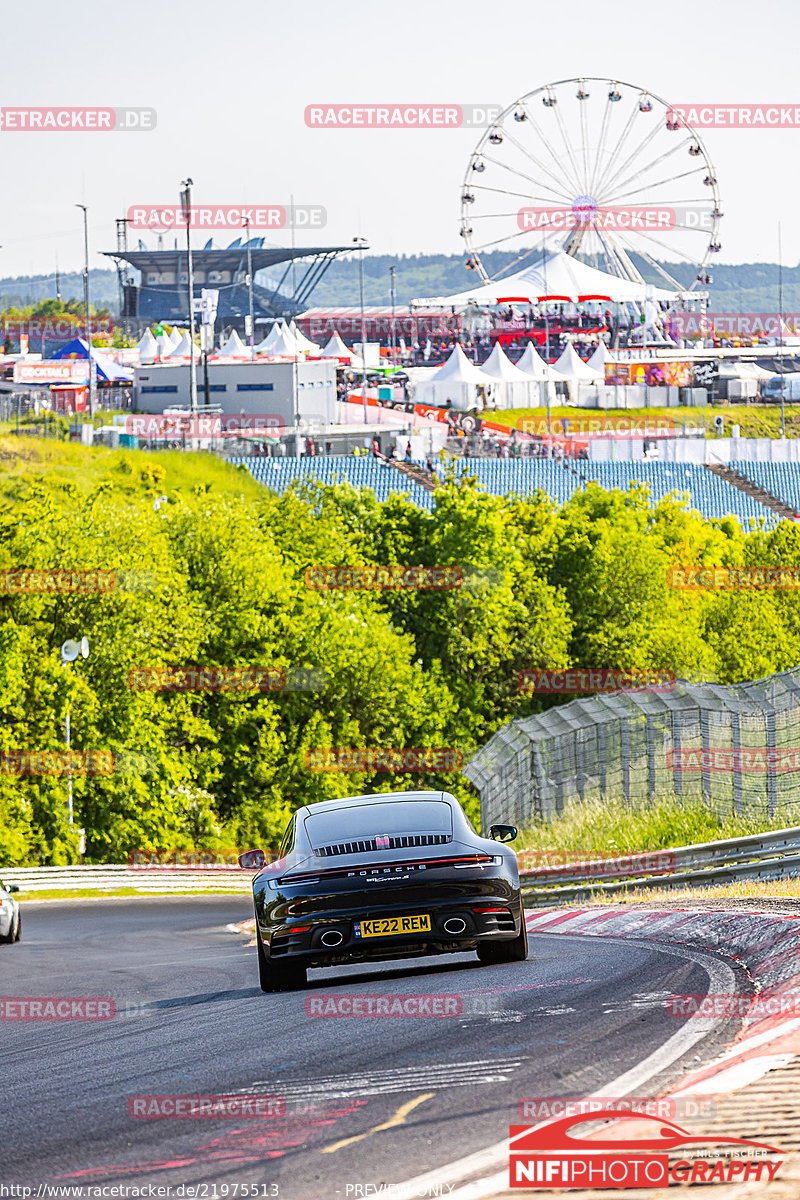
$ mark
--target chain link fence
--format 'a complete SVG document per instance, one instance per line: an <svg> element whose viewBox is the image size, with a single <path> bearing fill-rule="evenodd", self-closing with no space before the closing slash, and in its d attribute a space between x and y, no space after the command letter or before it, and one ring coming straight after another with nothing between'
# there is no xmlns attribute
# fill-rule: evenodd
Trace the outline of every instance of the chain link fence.
<svg viewBox="0 0 800 1200"><path fill-rule="evenodd" d="M483 828L501 820L527 826L535 819L551 821L577 802L620 798L633 806L673 798L699 799L719 815L755 816L791 825L800 823L800 667L762 680L728 686L677 681L671 689L640 689L593 696L507 723L469 762L463 772L480 793Z"/></svg>

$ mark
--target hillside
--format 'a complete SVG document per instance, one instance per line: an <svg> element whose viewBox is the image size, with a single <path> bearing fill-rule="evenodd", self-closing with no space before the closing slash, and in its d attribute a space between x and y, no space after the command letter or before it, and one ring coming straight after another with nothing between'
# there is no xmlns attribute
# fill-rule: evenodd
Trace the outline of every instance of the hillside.
<svg viewBox="0 0 800 1200"><path fill-rule="evenodd" d="M411 255L395 256L368 254L364 258L365 302L369 305L388 305L390 301L390 265L396 267L396 295L398 305L406 305L412 298L447 294L466 289L475 283L475 274L464 267L463 255ZM769 263L723 264L714 263L710 310L728 312L775 312L778 308L778 265ZM359 262L354 258L332 263L313 295L312 304L318 307L357 305L359 301ZM20 306L55 296L55 276L0 277L0 312L12 305ZM90 276L92 303L98 307L106 305L116 312L119 304L116 274L113 270L92 269ZM783 307L785 312L800 313L800 266L783 268ZM65 297L82 297L82 276L77 273L61 275L61 293ZM509 252L487 256L487 265L494 275L510 269L514 258ZM671 270L687 286L693 271L676 268L673 263Z"/></svg>

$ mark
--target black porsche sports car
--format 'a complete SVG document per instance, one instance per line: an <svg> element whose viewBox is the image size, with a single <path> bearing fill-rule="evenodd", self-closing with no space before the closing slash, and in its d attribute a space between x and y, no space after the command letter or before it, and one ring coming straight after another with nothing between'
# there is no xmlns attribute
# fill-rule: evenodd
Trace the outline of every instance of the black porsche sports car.
<svg viewBox="0 0 800 1200"><path fill-rule="evenodd" d="M301 807L294 813L280 847L278 860L268 864L263 850L250 850L238 858L241 867L259 870L253 883L260 985L264 991L279 991L304 986L307 968L363 961L378 961L475 949L484 964L525 960L528 950L516 855L511 848L498 843L516 838L515 826L492 825L489 839L478 836L457 800L446 792L405 792L350 797Z"/></svg>

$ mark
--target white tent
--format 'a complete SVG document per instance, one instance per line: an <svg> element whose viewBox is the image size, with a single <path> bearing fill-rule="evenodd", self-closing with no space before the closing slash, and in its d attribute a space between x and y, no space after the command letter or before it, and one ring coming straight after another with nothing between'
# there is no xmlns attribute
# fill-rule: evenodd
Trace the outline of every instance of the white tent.
<svg viewBox="0 0 800 1200"><path fill-rule="evenodd" d="M460 345L456 344L455 348L444 364L433 374L428 382L417 387L415 399L420 403L427 403L443 407L447 406L447 401L454 410L464 411L482 406L478 393L478 387L484 389L483 396L487 398L496 381L467 359Z"/></svg>
<svg viewBox="0 0 800 1200"><path fill-rule="evenodd" d="M538 303L548 298L557 302L643 302L651 296L655 300L674 300L677 293L652 287L642 282L631 281L597 269L562 251L554 251L541 260L505 278L452 295L414 299L412 303L419 306L464 308L468 305L486 306L501 303Z"/></svg>
<svg viewBox="0 0 800 1200"><path fill-rule="evenodd" d="M168 356L172 351L173 347L170 336L166 334L161 334L156 338L157 348L157 353L159 357L164 358Z"/></svg>
<svg viewBox="0 0 800 1200"><path fill-rule="evenodd" d="M158 344L149 328L148 328L134 348L138 352L140 364L150 362L158 355Z"/></svg>
<svg viewBox="0 0 800 1200"><path fill-rule="evenodd" d="M351 358L351 352L341 338L337 330L329 340L321 352L321 356L325 358Z"/></svg>
<svg viewBox="0 0 800 1200"><path fill-rule="evenodd" d="M188 331L184 331L183 335L176 344L170 354L170 357L191 357L191 340Z"/></svg>
<svg viewBox="0 0 800 1200"><path fill-rule="evenodd" d="M177 347L182 341L186 333L175 326L174 325L169 335L169 337L173 347Z"/></svg>
<svg viewBox="0 0 800 1200"><path fill-rule="evenodd" d="M594 352L587 361L585 365L589 368L602 372L604 377L606 364L613 361L604 342L601 340Z"/></svg>
<svg viewBox="0 0 800 1200"><path fill-rule="evenodd" d="M294 338L299 350L311 355L318 356L320 352L320 347L304 335L297 325L294 319L289 326L289 333Z"/></svg>
<svg viewBox="0 0 800 1200"><path fill-rule="evenodd" d="M237 332L234 329L224 346L217 352L220 357L249 357L249 351L242 341Z"/></svg>
<svg viewBox="0 0 800 1200"><path fill-rule="evenodd" d="M538 353L530 341L523 354L516 364L518 369L524 373L537 379L544 380L553 378L552 369Z"/></svg>
<svg viewBox="0 0 800 1200"><path fill-rule="evenodd" d="M536 407L539 401L539 390L538 383L511 362L498 341L481 370L498 382L495 394L499 407L509 408Z"/></svg>
<svg viewBox="0 0 800 1200"><path fill-rule="evenodd" d="M271 352L274 356L291 357L296 357L299 352L299 348L288 327L284 323L278 327Z"/></svg>
<svg viewBox="0 0 800 1200"><path fill-rule="evenodd" d="M589 382L595 382L602 381L603 373L583 362L577 354L571 341L565 348L558 360L552 366L552 371L564 379Z"/></svg>

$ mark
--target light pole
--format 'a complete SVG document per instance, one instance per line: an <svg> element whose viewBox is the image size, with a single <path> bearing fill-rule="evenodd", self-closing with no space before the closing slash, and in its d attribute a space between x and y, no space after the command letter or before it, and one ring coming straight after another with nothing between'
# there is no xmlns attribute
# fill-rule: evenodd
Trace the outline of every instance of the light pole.
<svg viewBox="0 0 800 1200"><path fill-rule="evenodd" d="M782 263L781 224L779 221L778 226L778 281L779 303L779 331L781 352L784 346L783 321ZM781 440L785 439L785 381L783 352L780 357L781 375Z"/></svg>
<svg viewBox="0 0 800 1200"><path fill-rule="evenodd" d="M182 184L181 203L186 225L187 265L189 308L190 334L190 377L189 381L190 401L190 407L192 414L197 412L197 385L195 369L195 337L193 264L190 233L191 229L191 190L193 183L192 178L187 178Z"/></svg>
<svg viewBox="0 0 800 1200"><path fill-rule="evenodd" d="M252 254L251 240L249 235L250 217L244 217L244 224L247 234L247 258L248 266L247 281L249 297L249 320L250 328L249 330L250 358L253 362L255 357L254 340L254 306L253 287Z"/></svg>
<svg viewBox="0 0 800 1200"><path fill-rule="evenodd" d="M393 367L395 364L395 355L396 339L395 334L396 330L395 323L395 266L390 266L390 284L391 306L391 362Z"/></svg>
<svg viewBox="0 0 800 1200"><path fill-rule="evenodd" d="M68 822L71 829L74 823L73 816L73 796L71 758L71 738L70 713L68 705L65 720L65 737L67 753L68 785ZM67 663L75 661L80 654L83 658L87 658L89 653L89 645L87 637L83 637L80 643L73 640L66 640L61 647L61 658L62 666L66 667Z"/></svg>
<svg viewBox="0 0 800 1200"><path fill-rule="evenodd" d="M84 235L84 274L85 332L87 344L88 368L88 385L89 415L93 418L95 409L95 381L93 367L91 332L89 280L88 214L87 205L76 204L83 211Z"/></svg>
<svg viewBox="0 0 800 1200"><path fill-rule="evenodd" d="M367 409L367 378L366 355L366 332L364 298L363 251L366 240L362 237L355 237L354 241L359 246L359 278L360 294L361 328L362 370L362 395L364 422L366 426L368 420Z"/></svg>

